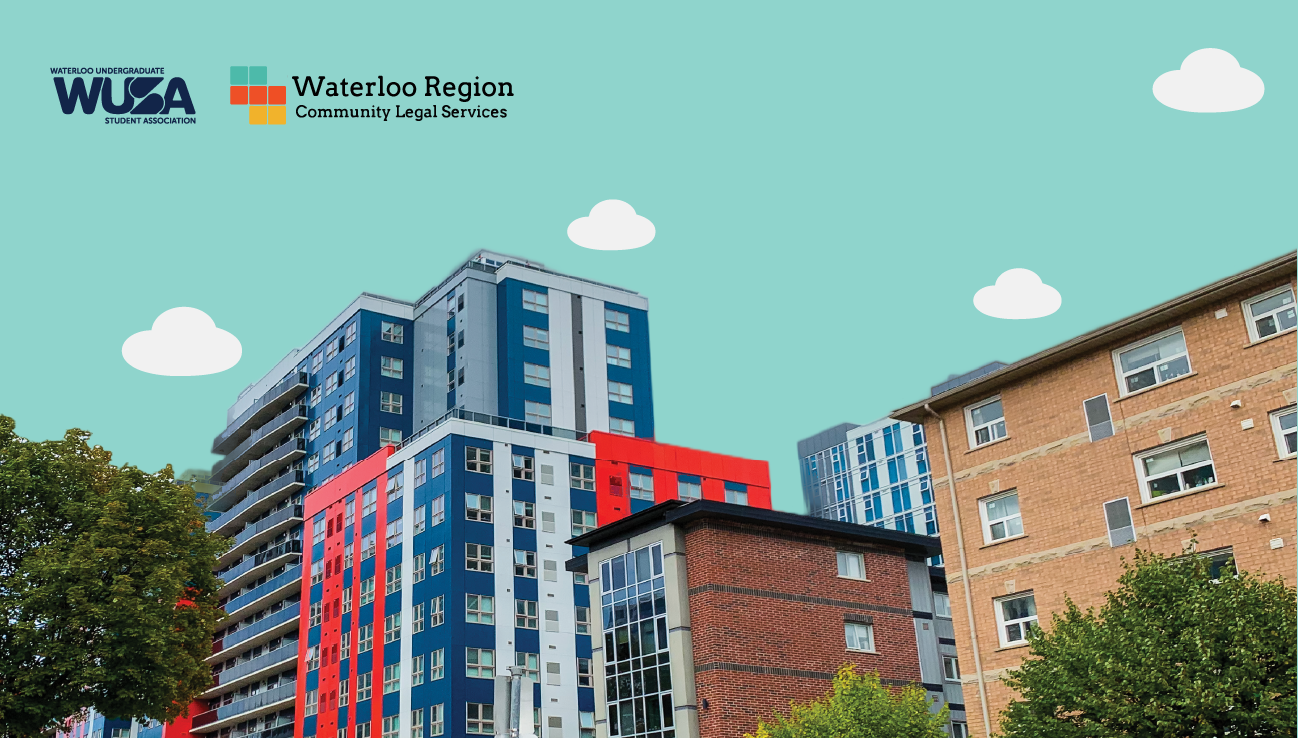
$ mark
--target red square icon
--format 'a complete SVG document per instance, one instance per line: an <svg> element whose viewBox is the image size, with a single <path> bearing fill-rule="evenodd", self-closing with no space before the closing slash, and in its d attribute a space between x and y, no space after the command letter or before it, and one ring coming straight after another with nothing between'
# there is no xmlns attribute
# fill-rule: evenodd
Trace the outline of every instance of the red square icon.
<svg viewBox="0 0 1298 738"><path fill-rule="evenodd" d="M248 87L244 86L230 86L230 104L235 105L244 105L248 104Z"/></svg>
<svg viewBox="0 0 1298 738"><path fill-rule="evenodd" d="M267 104L267 86L251 86L249 89L249 102L253 105L263 105Z"/></svg>
<svg viewBox="0 0 1298 738"><path fill-rule="evenodd" d="M286 104L286 86L271 86L268 88L269 92L269 104L274 105L282 105Z"/></svg>

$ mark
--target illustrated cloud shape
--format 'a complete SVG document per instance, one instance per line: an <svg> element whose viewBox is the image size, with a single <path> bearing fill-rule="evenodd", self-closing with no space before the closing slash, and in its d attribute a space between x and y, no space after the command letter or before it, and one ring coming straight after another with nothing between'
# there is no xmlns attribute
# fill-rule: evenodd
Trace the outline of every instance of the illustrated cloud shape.
<svg viewBox="0 0 1298 738"><path fill-rule="evenodd" d="M646 218L637 214L632 206L621 200L611 199L600 202L593 207L589 216L576 219L567 228L568 237L579 246L597 250L625 250L639 248L651 242L656 234L655 226Z"/></svg>
<svg viewBox="0 0 1298 738"><path fill-rule="evenodd" d="M981 312L992 317L1004 319L1031 319L1047 316L1057 311L1062 303L1061 295L1056 289L1043 283L1036 273L1026 269L1016 268L1005 271L997 279L995 285L981 288L973 298L974 305Z"/></svg>
<svg viewBox="0 0 1298 738"><path fill-rule="evenodd" d="M1220 49L1206 48L1194 52L1185 58L1180 69L1164 73L1156 79L1153 85L1153 94L1159 102L1171 108L1187 112L1204 113L1227 112L1248 108L1261 100L1264 93L1264 83L1258 75L1241 67L1234 56Z"/></svg>
<svg viewBox="0 0 1298 738"><path fill-rule="evenodd" d="M154 322L151 330L135 333L122 344L122 354L127 363L141 371L162 376L194 376L218 373L235 366L241 358L242 346L234 335L217 327L212 319L203 311L188 307L178 307L163 312Z"/></svg>

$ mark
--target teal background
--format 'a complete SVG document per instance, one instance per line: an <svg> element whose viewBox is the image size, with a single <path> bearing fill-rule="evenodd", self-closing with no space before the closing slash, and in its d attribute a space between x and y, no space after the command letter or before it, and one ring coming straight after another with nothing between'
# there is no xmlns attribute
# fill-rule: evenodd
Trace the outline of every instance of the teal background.
<svg viewBox="0 0 1298 738"><path fill-rule="evenodd" d="M80 426L122 460L148 468L210 466L209 447L239 391L316 333L362 290L414 300L478 247L529 257L561 271L627 287L649 296L659 440L771 461L777 508L802 510L794 442L841 421L867 422L928 394L928 386L994 359L1010 361L1293 249L1295 77L1292 3L658 3L225 3L197 6L153 2L132 4L22 3L6 11L0 257L5 334L0 350L0 406L29 438L48 438ZM306 74L353 81L491 78L515 83L507 120L307 121L290 116L286 127L254 127L226 97L230 65L267 65L272 85ZM187 81L200 123L173 127L104 125L103 115L61 114L49 66L162 66ZM243 342L243 361L223 374L188 378L157 377L133 370L120 356L121 342L176 305L200 308ZM1152 81L1204 46L1226 49L1265 80L1267 96L1251 110L1191 115L1163 107L1151 95ZM1032 269L1064 295L1060 312L1035 321L1000 321L974 311L972 294L1012 266ZM657 225L656 241L634 252L594 252L568 242L566 225L609 197L625 200Z"/></svg>

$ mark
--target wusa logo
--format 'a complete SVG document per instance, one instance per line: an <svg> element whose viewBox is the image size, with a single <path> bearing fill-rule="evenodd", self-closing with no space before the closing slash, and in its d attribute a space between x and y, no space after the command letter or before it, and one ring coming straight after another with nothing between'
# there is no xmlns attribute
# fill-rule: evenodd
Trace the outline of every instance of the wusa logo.
<svg viewBox="0 0 1298 738"><path fill-rule="evenodd" d="M73 115L78 107L87 115L94 114L100 105L109 116L104 119L107 124L191 124L196 122L195 109L184 80L179 77L166 78L164 68L112 67L87 68L65 67L50 69L62 112L66 115ZM170 116L172 109L182 109L186 116ZM113 75L122 75L115 92ZM80 75L93 75L88 87L85 77Z"/></svg>
<svg viewBox="0 0 1298 738"><path fill-rule="evenodd" d="M268 86L267 81L267 66L230 66L230 105L248 105L248 122L252 125L284 125L286 121L286 86Z"/></svg>

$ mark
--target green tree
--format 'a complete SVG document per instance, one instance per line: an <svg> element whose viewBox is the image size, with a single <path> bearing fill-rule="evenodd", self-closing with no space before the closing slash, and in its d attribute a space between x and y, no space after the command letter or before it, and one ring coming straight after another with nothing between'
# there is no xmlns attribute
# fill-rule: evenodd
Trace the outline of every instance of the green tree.
<svg viewBox="0 0 1298 738"><path fill-rule="evenodd" d="M1207 559L1196 555L1167 557L1137 549L1132 563L1123 561L1124 573L1097 613L1092 607L1084 613L1069 599L1063 613L1053 616L1049 630L1032 629L1029 658L1003 680L1022 696L1002 713L1002 732L1007 738L1056 738L1128 736L1155 738L1194 738L1202 736L1295 736L1296 597L1298 593L1279 580L1266 580L1225 566L1214 583Z"/></svg>
<svg viewBox="0 0 1298 738"><path fill-rule="evenodd" d="M946 738L945 727L948 711L945 706L938 712L932 712L925 691L914 684L893 692L884 686L876 674L857 674L853 665L848 664L841 668L834 680L832 691L822 700L803 704L793 703L788 716L777 714L768 721L760 721L756 734L747 734L744 738Z"/></svg>
<svg viewBox="0 0 1298 738"><path fill-rule="evenodd" d="M150 717L166 720L178 716L212 680L205 658L211 654L211 637L219 616L214 562L229 542L208 533L192 488L174 483L170 466L153 475L128 465L112 466L110 452L87 444L88 433L70 429L62 440L32 442L15 435L13 419L0 415L0 737L32 737L91 706L111 718Z"/></svg>

